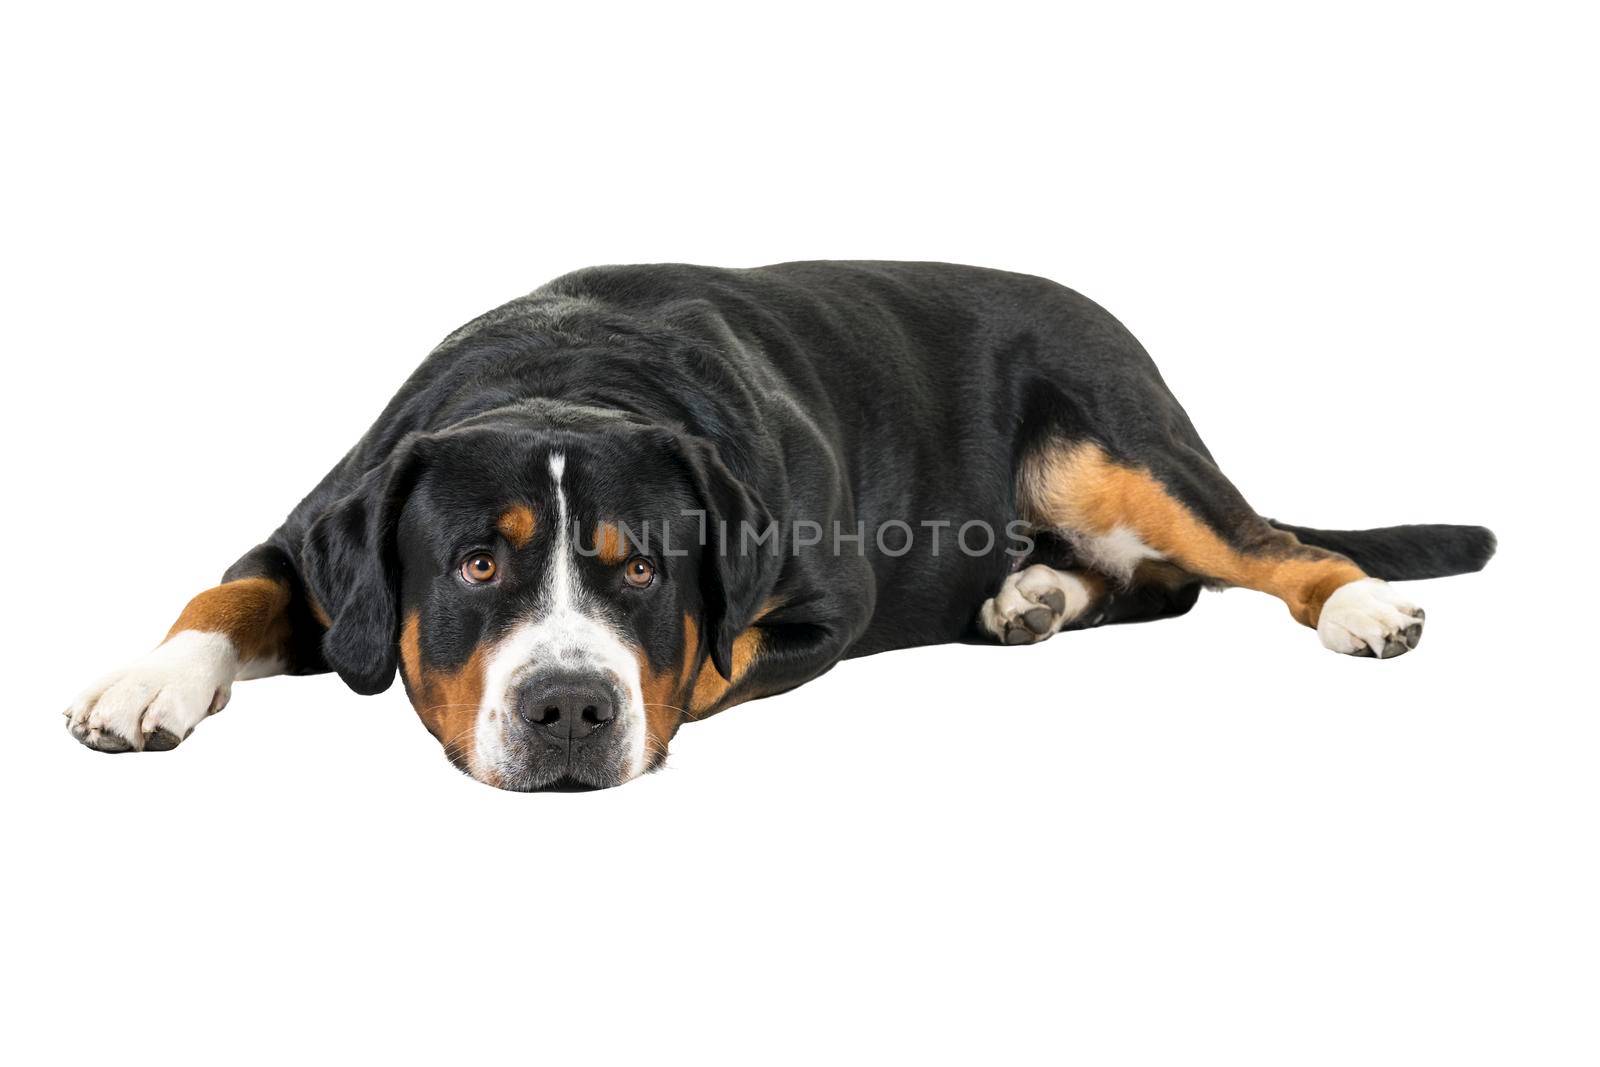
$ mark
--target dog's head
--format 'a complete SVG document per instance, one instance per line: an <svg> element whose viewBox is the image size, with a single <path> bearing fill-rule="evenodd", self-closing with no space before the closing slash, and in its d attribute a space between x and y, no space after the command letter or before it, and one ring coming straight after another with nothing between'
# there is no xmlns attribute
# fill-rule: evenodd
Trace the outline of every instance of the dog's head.
<svg viewBox="0 0 1600 1067"><path fill-rule="evenodd" d="M771 546L718 535L723 529L766 531L772 523L760 499L722 463L713 447L701 439L615 417L554 424L520 412L487 415L440 434L413 435L313 524L305 542L304 567L310 592L328 621L323 656L351 687L364 694L384 691L398 668L418 714L457 766L484 782L517 791L613 786L657 767L689 709L719 694L734 671L736 639L753 621L776 581L779 560Z"/></svg>

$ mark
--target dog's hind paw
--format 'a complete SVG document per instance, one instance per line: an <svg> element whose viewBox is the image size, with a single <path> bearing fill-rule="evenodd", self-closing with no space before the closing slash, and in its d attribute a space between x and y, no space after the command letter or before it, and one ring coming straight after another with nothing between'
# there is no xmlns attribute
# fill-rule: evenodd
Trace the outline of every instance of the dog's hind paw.
<svg viewBox="0 0 1600 1067"><path fill-rule="evenodd" d="M65 713L70 733L86 746L101 752L162 751L176 747L200 721L226 704L239 665L231 642L223 635L188 631L179 633L125 670L113 673L82 693Z"/></svg>
<svg viewBox="0 0 1600 1067"><path fill-rule="evenodd" d="M1367 578L1348 583L1335 591L1324 604L1316 630L1325 647L1345 654L1386 659L1401 655L1416 647L1420 640L1426 613L1395 593L1387 583L1377 579Z"/></svg>
<svg viewBox="0 0 1600 1067"><path fill-rule="evenodd" d="M1008 576L997 594L985 602L980 610L979 623L984 630L1005 644L1030 644L1046 639L1083 614L1091 604L1091 594L1087 585L1076 575L1040 563Z"/></svg>

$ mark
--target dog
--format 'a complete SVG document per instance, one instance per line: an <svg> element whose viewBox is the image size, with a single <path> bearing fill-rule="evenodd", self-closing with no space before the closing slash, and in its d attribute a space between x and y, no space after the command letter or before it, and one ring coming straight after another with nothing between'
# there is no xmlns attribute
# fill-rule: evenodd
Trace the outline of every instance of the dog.
<svg viewBox="0 0 1600 1067"><path fill-rule="evenodd" d="M97 752L167 751L227 703L235 681L333 670L359 694L384 692L398 673L422 721L460 771L509 791L588 789L616 785L658 768L681 724L806 683L845 658L945 642L1037 643L1065 630L1182 615L1205 587L1238 586L1274 595L1332 651L1387 660L1417 647L1425 614L1387 582L1478 571L1494 552L1494 536L1483 527L1430 525L1327 532L1261 518L1223 475L1141 344L1109 313L1077 293L1040 277L940 263L799 262L746 270L669 265L595 267L566 275L459 328L432 351L355 446L267 538L187 604L161 646L85 691L66 712L71 735Z"/></svg>

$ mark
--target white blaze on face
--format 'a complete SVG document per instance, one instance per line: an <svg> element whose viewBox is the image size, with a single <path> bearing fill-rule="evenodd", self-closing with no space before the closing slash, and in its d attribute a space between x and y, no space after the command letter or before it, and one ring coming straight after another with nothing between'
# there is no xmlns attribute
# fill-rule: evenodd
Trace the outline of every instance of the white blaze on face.
<svg viewBox="0 0 1600 1067"><path fill-rule="evenodd" d="M638 659L594 605L575 569L571 526L563 484L565 456L554 452L548 461L558 509L551 559L537 607L499 642L485 669L484 702L479 711L476 733L476 766L496 770L503 756L502 729L508 728L510 717L515 715L515 691L540 671L555 668L591 670L620 679L626 706L618 709L617 725L626 730L626 777L642 773L646 763L647 733Z"/></svg>

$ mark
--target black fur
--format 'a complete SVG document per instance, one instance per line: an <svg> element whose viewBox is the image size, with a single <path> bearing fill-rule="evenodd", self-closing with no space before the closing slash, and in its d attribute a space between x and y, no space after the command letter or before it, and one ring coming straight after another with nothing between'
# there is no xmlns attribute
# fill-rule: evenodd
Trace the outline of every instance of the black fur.
<svg viewBox="0 0 1600 1067"><path fill-rule="evenodd" d="M307 588L333 621L321 643L322 659L356 692L369 696L385 691L393 681L397 657L400 564L394 539L399 511L413 487L421 449L416 439L402 441L386 461L365 472L348 493L327 506L308 527L300 553Z"/></svg>
<svg viewBox="0 0 1600 1067"><path fill-rule="evenodd" d="M746 485L730 473L711 446L690 436L674 435L669 447L679 453L706 513L707 536L715 550L709 562L702 566L700 576L710 657L716 670L727 680L733 678L732 647L736 638L749 626L776 584L782 562L777 554L746 544L737 533L745 528L766 529L774 518Z"/></svg>
<svg viewBox="0 0 1600 1067"><path fill-rule="evenodd" d="M1418 580L1464 574L1482 570L1496 550L1496 538L1490 530L1479 526L1436 524L1405 525L1358 531L1337 531L1306 528L1269 520L1277 528L1293 534L1303 543L1331 550L1349 558L1370 575L1385 580Z"/></svg>
<svg viewBox="0 0 1600 1067"><path fill-rule="evenodd" d="M652 663L666 667L694 624L704 637L699 653L729 676L734 638L760 615L763 655L741 686L764 695L795 686L850 656L931 643L988 639L976 625L977 610L1018 563L1005 536L977 555L957 551L956 531L970 521L1004 532L1017 517L1016 478L1020 462L1045 441L1092 441L1114 460L1144 468L1219 535L1244 552L1280 538L1223 476L1142 346L1108 313L1077 293L1040 278L940 263L812 263L734 270L678 265L603 267L571 273L456 330L414 372L369 431L264 544L229 574L292 572L295 671L335 670L358 693L380 692L393 680L401 624L415 614L429 663L448 669L536 607L549 538L515 551L496 538L492 519L508 501L525 501L545 519L555 513L547 457L565 454L571 517L591 526L602 518L671 530L688 555L656 559L661 577L648 591L628 590L594 560L581 564L602 612L633 635ZM1477 527L1413 526L1355 533L1276 527L1346 556L1380 578L1430 577L1479 569L1493 551L1493 535ZM1200 575L1118 593L1094 621L1120 622L1182 614L1195 602ZM463 586L458 573L461 553L490 547L516 564L492 595ZM721 530L779 522L782 553L716 551ZM912 552L884 552L871 533L892 520L948 524L916 531ZM796 522L815 522L831 537L810 547L793 534ZM712 545L701 545L684 510L704 511ZM868 536L833 552L833 528ZM1035 558L1060 562L1061 544L1044 539ZM313 599L332 621L325 634L310 623Z"/></svg>

